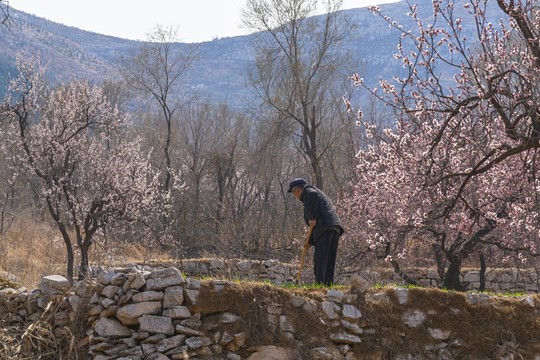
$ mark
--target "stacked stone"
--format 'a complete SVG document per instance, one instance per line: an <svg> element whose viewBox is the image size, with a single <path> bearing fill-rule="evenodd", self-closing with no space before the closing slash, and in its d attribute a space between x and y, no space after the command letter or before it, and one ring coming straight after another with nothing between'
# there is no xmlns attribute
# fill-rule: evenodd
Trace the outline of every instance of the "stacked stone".
<svg viewBox="0 0 540 360"><path fill-rule="evenodd" d="M499 269L495 269L486 271L485 278L485 289L496 291L521 292L537 292L540 290L539 283L539 279L537 271L533 269L519 271L516 269L510 269L506 271L502 271ZM480 275L479 271L469 271L464 273L463 280L468 284L467 289L470 290L478 289L480 286Z"/></svg>
<svg viewBox="0 0 540 360"><path fill-rule="evenodd" d="M89 302L89 322L94 327L87 333L91 336L90 353L95 360L118 359L144 359L148 360L165 359L183 359L189 356L208 356L225 354L229 359L239 358L234 352L243 347L248 337L247 333L242 332L233 334L218 329L219 325L229 324L240 320L239 316L225 312L215 319L215 323L202 328L201 313L192 313L188 307L195 308L202 284L200 280L190 279L186 280L177 268L169 268L152 271L141 271L134 268L103 271L96 279L95 292ZM220 292L227 284L222 281L214 281L214 290Z"/></svg>
<svg viewBox="0 0 540 360"><path fill-rule="evenodd" d="M72 309L67 296L70 289L70 285L67 279L58 275L52 275L43 278L37 289L29 290L23 287L17 289L11 288L0 289L0 316L2 314L3 326L15 326L26 329L34 329L35 327L29 327L30 324L34 324L40 321L50 324L56 337L61 337L70 331L65 327L74 321ZM42 338L43 342L43 348L47 346L46 342L53 339Z"/></svg>
<svg viewBox="0 0 540 360"><path fill-rule="evenodd" d="M182 264L182 271L189 277L207 276L217 278L234 280L239 279L258 281L268 281L278 285L295 280L299 268L272 260L261 261L255 260L194 259L196 260L184 260ZM487 269L485 277L485 289L491 291L526 292L540 292L540 279L536 269L519 270L513 269ZM370 270L360 272L361 276L369 280L371 284L402 283L401 278L392 269L376 271ZM443 284L436 269L420 268L412 270L412 274L420 286L431 287L437 287ZM478 290L480 286L480 275L478 270L463 270L461 278L466 290ZM350 278L355 272L348 273L344 271L336 276L337 283L348 285ZM308 283L313 282L313 275L311 271L303 271L302 280Z"/></svg>
<svg viewBox="0 0 540 360"><path fill-rule="evenodd" d="M488 291L501 292L522 292L531 293L540 291L540 280L539 273L535 268L518 270L516 269L489 269L486 271L484 288ZM360 272L361 276L369 280L371 284L403 283L400 277L391 269L377 271L369 270ZM412 278L416 279L420 286L427 287L439 287L443 285L440 277L436 269L415 269L411 271ZM480 272L476 270L470 270L464 269L461 274L460 279L467 291L480 289ZM354 273L339 273L338 281L342 284L347 284Z"/></svg>
<svg viewBox="0 0 540 360"><path fill-rule="evenodd" d="M262 261L256 260L234 260L212 259L198 259L196 260L184 260L182 263L182 271L188 277L209 276L215 278L236 279L240 279L258 281L268 281L278 285L293 281L297 271L290 265L281 263L275 260L266 260Z"/></svg>
<svg viewBox="0 0 540 360"><path fill-rule="evenodd" d="M322 315L319 319L320 324L327 330L329 340L335 345L333 346L316 346L310 349L310 359L356 359L351 347L355 344L361 343L361 336L364 330L361 326L362 314L357 305L357 294L346 294L338 290L331 289L326 292L326 299L319 304L310 300L298 297L293 298L292 305L316 316L317 313ZM285 316L280 316L281 331L285 332L289 330Z"/></svg>
<svg viewBox="0 0 540 360"><path fill-rule="evenodd" d="M133 267L103 271L92 282L78 282L71 290L66 279L59 276L45 277L37 289L31 291L7 289L0 291L0 313L5 325L26 324L40 320L49 321L56 337L73 324L86 324L90 355L96 360L149 360L197 358L240 360L244 349L253 354L248 360L272 359L291 360L301 358L293 347L278 347L273 344L259 344L257 339L251 339L247 329L241 329L241 316L203 300L202 293L216 300L228 293L223 290L236 285L223 280L213 280L203 283L196 279L186 279L177 268L169 268L150 271ZM275 303L272 299L256 299L258 306L265 309L266 313L260 320L261 329L287 338L299 348L307 349L310 359L356 359L353 349L355 344L376 340L385 343L384 333L392 329L382 329L363 318L363 306L377 303L388 309L405 307L400 318L396 318L396 324L404 324L412 333L424 328L427 334L424 352L439 359L453 359L456 350L466 346L466 334L457 334L454 329L437 327L437 313L425 308L416 307L409 299L409 289L393 288L382 291L371 291L369 282L355 274L350 280L351 286L347 292L329 288L323 301L318 301L293 295L290 304ZM317 337L299 332L297 319L314 318L313 325L322 331L313 332L328 335ZM466 295L471 305L490 302L491 296L483 293ZM534 295L520 299L531 308L531 316L538 315L537 305ZM382 359L384 353L362 354L362 359ZM395 360L411 358L415 354L404 354ZM245 349L248 344L258 344L256 348ZM463 309L448 309L458 315ZM407 330L402 330L405 339ZM540 359L540 354L533 359Z"/></svg>

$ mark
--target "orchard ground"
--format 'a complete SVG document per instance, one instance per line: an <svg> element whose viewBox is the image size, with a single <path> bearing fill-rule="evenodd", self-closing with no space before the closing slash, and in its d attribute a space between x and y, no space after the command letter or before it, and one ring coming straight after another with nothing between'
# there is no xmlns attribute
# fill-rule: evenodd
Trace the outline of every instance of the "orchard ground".
<svg viewBox="0 0 540 360"><path fill-rule="evenodd" d="M409 299L404 306L389 308L386 302L365 303L366 307L362 308L363 322L375 327L372 334L368 333L362 335L362 343L354 346L354 353L359 354L398 353L404 351L411 353L422 351L429 337L424 326L414 331L405 328L400 320L405 312L416 309L427 309L431 312L436 312L439 322L427 326L444 329L449 328L467 338L468 347L475 350L471 353L463 352L463 359L478 359L480 354L490 354L491 358L502 358L510 354L528 359L540 352L540 344L534 345L540 334L540 318L536 309L536 316L527 316L531 311L531 306L523 301L523 295L491 295L491 301L472 305L465 293L445 291L435 288L410 287ZM11 238L4 238L0 266L3 273L0 288L14 286L19 282L29 288L34 287L45 274L64 273L62 243L47 238L52 235L43 229L33 228L31 232L24 226L11 228ZM200 307L223 308L238 314L244 319L243 324L258 344L282 344L284 340L258 326L260 318L265 315L256 299L270 299L272 303L289 305L294 295L319 301L325 301L327 289L309 286L285 288L266 283L242 281L238 279L233 287L228 287L226 295L218 299L202 295ZM95 261L99 258L102 266L116 267L126 262L150 264L157 267L176 266L176 261L163 253L146 251L141 247L130 245L121 247L109 245L96 246L91 256ZM296 332L310 334L321 338L325 335L314 319L303 319L293 321L303 326ZM0 329L0 334L8 335L13 339L19 338L25 331L25 327ZM393 284L379 284L368 290L368 295L386 292L395 297L394 292L388 290ZM540 306L540 294L530 294L538 310ZM536 353L522 353L519 348L526 344ZM349 286L335 285L336 289L345 293L349 292ZM210 279L203 279L203 289L210 289ZM84 346L78 356L84 360ZM310 264L306 264L305 271L310 271ZM9 279L9 273L18 277ZM122 259L118 263L113 259Z"/></svg>

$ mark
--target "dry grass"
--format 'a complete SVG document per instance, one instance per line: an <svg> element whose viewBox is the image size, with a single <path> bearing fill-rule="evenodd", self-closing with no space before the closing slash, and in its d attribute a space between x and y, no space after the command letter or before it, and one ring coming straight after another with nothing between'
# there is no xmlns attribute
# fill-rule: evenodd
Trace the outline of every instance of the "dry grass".
<svg viewBox="0 0 540 360"><path fill-rule="evenodd" d="M63 242L51 228L42 224L32 223L23 220L15 224L4 234L0 235L0 269L12 280L18 282L27 286L31 286L38 283L43 276L54 274L65 274L66 252Z"/></svg>
<svg viewBox="0 0 540 360"><path fill-rule="evenodd" d="M47 224L31 222L27 220L23 220L11 226L7 232L0 235L0 277L31 287L36 286L44 276L55 274L66 276L66 270L67 258L65 244L57 229ZM138 244L125 244L97 239L98 241L91 247L89 257L91 266L98 265L106 267L122 266L127 263L146 263L158 261L172 261L168 254L158 249L144 247ZM76 253L75 266L80 262Z"/></svg>
<svg viewBox="0 0 540 360"><path fill-rule="evenodd" d="M476 360L481 359L532 359L540 350L539 338L540 334L540 319L535 316L536 310L526 303L519 297L492 296L488 302L482 302L473 305L468 301L465 293L449 292L434 288L411 288L407 304L398 306L390 306L385 302L364 301L361 307L365 315L364 320L376 327L376 335L372 337L366 336L357 348L358 353L366 353L377 350L391 355L413 353L426 355L425 345L437 343L428 334L428 328L452 329L452 336L457 336L459 341L468 345L454 346L458 359ZM429 316L422 326L414 329L407 329L404 323L400 320L406 311L420 309ZM370 292L387 292L392 299L392 305L397 303L395 292L388 287ZM540 304L540 295L531 295L536 303Z"/></svg>

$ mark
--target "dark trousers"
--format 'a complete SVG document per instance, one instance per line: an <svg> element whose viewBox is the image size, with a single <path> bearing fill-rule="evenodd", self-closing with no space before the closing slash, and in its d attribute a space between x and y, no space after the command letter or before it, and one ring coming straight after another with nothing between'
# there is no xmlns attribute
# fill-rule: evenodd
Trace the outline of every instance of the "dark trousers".
<svg viewBox="0 0 540 360"><path fill-rule="evenodd" d="M335 231L331 230L323 233L316 241L314 245L315 248L314 253L314 268L315 282L327 286L331 286L333 283L336 258L338 245L339 233Z"/></svg>

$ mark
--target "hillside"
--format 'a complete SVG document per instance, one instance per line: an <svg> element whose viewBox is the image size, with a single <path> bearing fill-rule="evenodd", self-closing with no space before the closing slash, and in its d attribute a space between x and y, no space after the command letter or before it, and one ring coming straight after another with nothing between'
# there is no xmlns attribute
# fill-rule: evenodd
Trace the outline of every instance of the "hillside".
<svg viewBox="0 0 540 360"><path fill-rule="evenodd" d="M39 52L43 63L49 63L48 74L52 82L64 82L76 77L89 79L98 84L106 78L116 78L117 74L117 62L123 56L128 56L131 49L137 46L138 42L90 32L52 22L17 10L12 8L10 12L13 20L11 29L1 28L0 35L3 40L0 44L0 94L5 90L8 73L15 71L14 63L16 54L22 49L32 53ZM250 44L254 39L253 35L221 38L198 44L201 58L192 71L187 82L191 88L202 90L211 94L214 100L226 100L232 103L247 103L251 92L244 84L242 76L247 66L254 60ZM390 80L393 74L399 74L403 72L402 64L392 57L397 48L398 33L389 28L387 23L366 8L343 10L358 27L352 38L346 45L353 55L362 61L361 69L351 69L365 78L367 84L376 85L379 76ZM407 14L409 9L406 1L396 3L381 5L384 13L397 22L406 26L414 26ZM420 19L428 20L432 13L432 2L427 0L419 0ZM474 23L463 23L463 34L474 38ZM465 1L456 0L456 15L461 15ZM494 19L500 16L500 11L492 6L489 11ZM442 66L438 71L451 77L451 70ZM176 45L181 48L189 44L179 43Z"/></svg>
<svg viewBox="0 0 540 360"><path fill-rule="evenodd" d="M15 56L21 50L40 54L42 63L49 63L47 73L52 83L68 81L74 77L88 79L99 84L106 78L114 78L118 76L118 60L124 56L129 56L130 50L137 46L138 42L90 32L52 22L11 8L10 12L13 20L11 29L0 28L0 35L4 41L0 42L0 95L4 92L7 84L8 74L15 72ZM254 59L251 47L254 35L221 38L198 44L201 59L190 72L187 85L193 89L197 89L209 94L214 101L227 101L231 104L242 107L250 103L249 99L252 95L249 88L245 86L242 75ZM390 28L387 23L366 8L344 10L346 14L358 28L346 45L352 54L360 59L362 64L359 69L351 69L351 73L357 71L370 86L377 86L379 76L385 79L391 79L393 74L403 75L402 63L392 57L397 48L398 34ZM398 23L413 29L414 25L407 14L409 10L407 2L401 1L396 3L381 5L384 13ZM418 9L420 18L427 22L432 15L432 1L420 0ZM474 24L463 22L463 34L473 39L475 30ZM501 13L494 3L487 11L493 19L499 18ZM456 0L456 16L461 16L464 12L464 0ZM453 69L439 65L439 72L446 75L448 79L452 78ZM177 43L178 48L186 47L187 43Z"/></svg>

